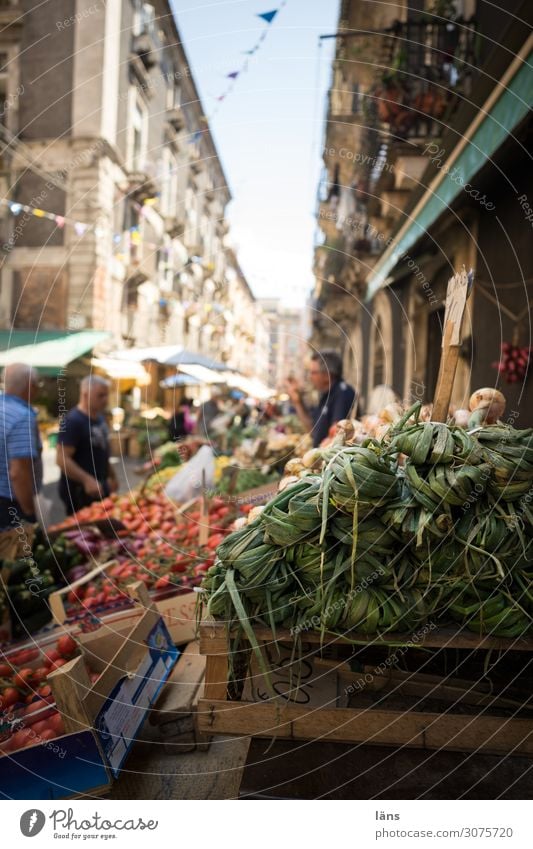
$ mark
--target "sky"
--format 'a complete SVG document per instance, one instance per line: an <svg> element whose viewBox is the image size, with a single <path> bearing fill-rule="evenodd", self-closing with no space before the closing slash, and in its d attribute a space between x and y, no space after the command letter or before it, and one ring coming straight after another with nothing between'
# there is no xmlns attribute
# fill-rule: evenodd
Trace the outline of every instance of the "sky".
<svg viewBox="0 0 533 849"><path fill-rule="evenodd" d="M313 286L312 268L317 186L322 165L321 158L327 92L331 78L334 39L325 40L319 48L319 35L335 32L338 15L338 0L288 0L269 27L267 36L257 53L250 57L248 70L238 78L231 94L220 105L216 98L224 92L229 82L226 75L238 69L246 59L244 51L251 49L267 26L257 15L281 7L279 0L172 0L178 26L189 61L233 197L227 211L231 240L237 250L240 264L256 297L279 297L289 306L303 306Z"/></svg>

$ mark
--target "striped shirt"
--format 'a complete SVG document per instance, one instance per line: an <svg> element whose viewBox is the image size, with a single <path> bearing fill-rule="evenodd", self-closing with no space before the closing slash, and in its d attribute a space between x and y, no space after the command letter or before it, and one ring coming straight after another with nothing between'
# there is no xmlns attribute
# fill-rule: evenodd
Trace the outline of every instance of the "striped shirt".
<svg viewBox="0 0 533 849"><path fill-rule="evenodd" d="M34 490L38 492L42 484L41 442L38 429L36 413L28 403L19 397L8 394L0 394L0 497L14 500L14 496L9 475L9 464L12 459L33 457L34 461L33 468Z"/></svg>

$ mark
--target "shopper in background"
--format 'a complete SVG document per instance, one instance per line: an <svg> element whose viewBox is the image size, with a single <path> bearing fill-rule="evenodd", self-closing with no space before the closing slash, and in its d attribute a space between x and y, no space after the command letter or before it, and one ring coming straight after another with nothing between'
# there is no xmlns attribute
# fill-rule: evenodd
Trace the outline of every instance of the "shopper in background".
<svg viewBox="0 0 533 849"><path fill-rule="evenodd" d="M287 391L298 416L306 428L311 433L314 447L318 446L328 435L331 426L337 422L354 415L356 411L356 393L353 387L345 382L342 375L342 359L337 352L328 350L313 353L308 373L312 388L320 393L318 406L307 408L302 397L302 389L293 377L288 379L287 386Z"/></svg>
<svg viewBox="0 0 533 849"><path fill-rule="evenodd" d="M118 485L114 471L110 463L109 432L104 416L109 401L109 384L104 378L97 376L88 376L81 381L79 403L65 417L59 432L57 454L57 463L61 470L61 476L59 484L59 494L69 515L117 490Z"/></svg>
<svg viewBox="0 0 533 849"><path fill-rule="evenodd" d="M34 496L42 487L42 445L37 424L37 416L31 405L36 396L38 385L38 373L29 366L21 363L14 363L6 366L3 372L4 393L0 397L0 530L8 530L19 526L23 522L35 523L36 519L35 512Z"/></svg>
<svg viewBox="0 0 533 849"><path fill-rule="evenodd" d="M196 426L197 434L206 439L210 438L210 427L212 423L222 411L218 401L220 394L218 390L213 390L210 399L205 402L199 407Z"/></svg>

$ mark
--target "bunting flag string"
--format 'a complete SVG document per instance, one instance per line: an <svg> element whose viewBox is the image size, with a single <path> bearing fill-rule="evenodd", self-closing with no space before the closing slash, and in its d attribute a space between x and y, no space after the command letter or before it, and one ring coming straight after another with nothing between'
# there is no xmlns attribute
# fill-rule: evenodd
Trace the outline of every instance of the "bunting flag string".
<svg viewBox="0 0 533 849"><path fill-rule="evenodd" d="M250 49L242 52L245 56L250 57L256 54L265 40L272 24L280 12L286 5L289 0L282 0L278 8L262 13L255 14L256 16L265 22L266 26L254 46ZM209 117L209 121L217 114L221 103L227 99L228 95L232 92L236 82L239 77L248 70L249 63L250 59L248 57L240 68L225 75L230 81L225 91L215 97L217 104Z"/></svg>

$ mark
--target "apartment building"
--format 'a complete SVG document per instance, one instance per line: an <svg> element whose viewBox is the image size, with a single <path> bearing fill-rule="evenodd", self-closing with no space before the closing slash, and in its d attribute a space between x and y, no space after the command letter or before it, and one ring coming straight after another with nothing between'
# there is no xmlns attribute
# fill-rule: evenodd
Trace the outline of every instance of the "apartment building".
<svg viewBox="0 0 533 849"><path fill-rule="evenodd" d="M531 140L531 123L528 113L532 90L530 8L517 0L501 10L482 2L369 4L360 0L342 0L323 151L324 171L319 189L318 224L320 233L315 250L316 283L313 306L313 339L318 345L335 340L344 348L346 375L359 386L364 404L375 386L388 383L401 398L432 400L439 366L446 283L456 268L474 268L476 281L468 306L453 403L464 404L471 390L482 385L497 385L507 396L510 410L520 402L520 421L532 422L533 406L519 382L503 382L496 369L502 341L531 346L529 312L532 273L530 243L532 185L527 150Z"/></svg>
<svg viewBox="0 0 533 849"><path fill-rule="evenodd" d="M230 192L170 4L164 1L116 0L107 3L91 0L53 0L37 6L29 0L0 1L0 81L5 108L0 118L1 180L5 201L0 208L0 324L17 329L68 330L96 329L111 333L103 348L176 344L213 356L233 356L225 338L225 317L232 308L225 249L228 226L224 216ZM241 288L247 286L240 269L237 274Z"/></svg>

